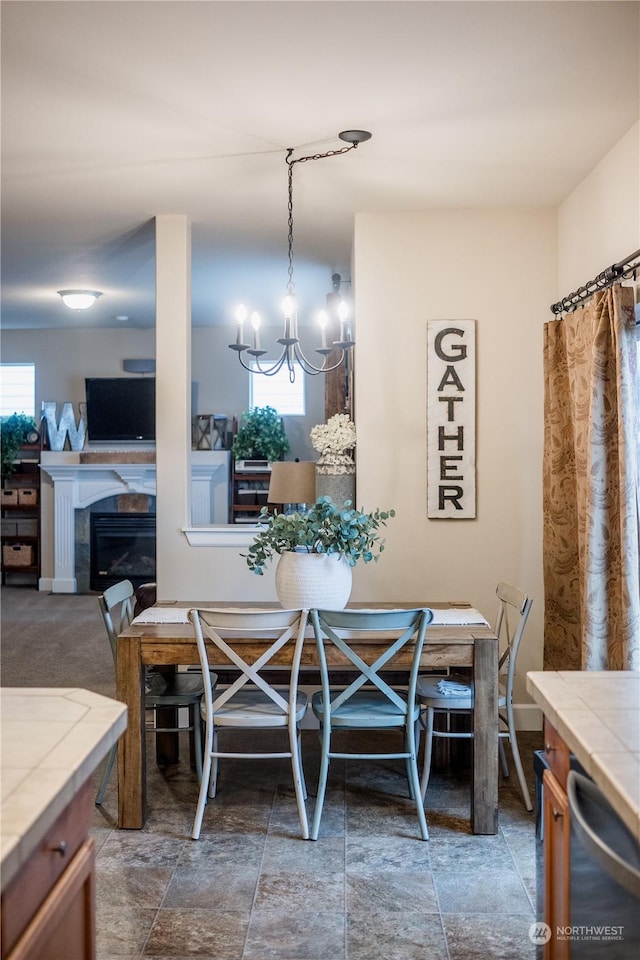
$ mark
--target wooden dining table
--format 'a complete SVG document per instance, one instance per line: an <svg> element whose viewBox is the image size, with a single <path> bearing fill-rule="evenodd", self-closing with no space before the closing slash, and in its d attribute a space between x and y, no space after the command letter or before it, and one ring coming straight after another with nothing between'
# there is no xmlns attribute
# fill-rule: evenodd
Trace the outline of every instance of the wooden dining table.
<svg viewBox="0 0 640 960"><path fill-rule="evenodd" d="M118 745L118 826L125 829L140 829L144 826L146 803L146 760L144 700L145 666L200 665L193 627L190 622L134 622L117 636L116 697L128 706L128 726ZM470 667L476 694L473 718L471 797L471 827L474 834L496 834L498 821L498 638L490 626L478 623L431 623L427 629L421 664L425 668ZM160 601L141 616L180 617L191 607L273 608L278 604L222 601L176 601ZM453 612L470 605L463 602L373 602L349 603L348 608L408 609L422 607ZM303 649L300 683L305 684L305 671L317 671L319 658L311 630ZM379 654L381 638L372 637L352 645L366 662L373 663ZM244 657L256 661L273 640L241 639ZM409 673L412 651L410 644L387 664L389 670ZM344 673L350 664L332 644L326 651L330 669ZM271 662L272 667L287 667L292 649L288 645ZM221 662L222 655L216 650L216 661L210 664L211 668L222 669L229 665Z"/></svg>

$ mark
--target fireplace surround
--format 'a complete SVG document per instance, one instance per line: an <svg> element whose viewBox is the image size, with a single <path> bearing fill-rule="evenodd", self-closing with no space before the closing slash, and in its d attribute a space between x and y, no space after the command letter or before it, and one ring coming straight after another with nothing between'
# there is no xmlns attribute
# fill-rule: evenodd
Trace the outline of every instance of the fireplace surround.
<svg viewBox="0 0 640 960"><path fill-rule="evenodd" d="M134 451L116 451L103 452L93 461L87 461L87 455L69 451L56 452L44 451L40 460L43 475L42 520L43 530L53 541L53 571L44 570L39 583L39 590L57 593L74 593L88 589L88 584L78 583L76 556L79 549L78 527L92 512L91 505L100 503L94 512L105 512L100 502L130 494L156 496L156 464L150 461L149 451L141 451L138 463ZM201 529L227 523L228 503L229 455L227 451L194 451L191 455L191 523ZM88 571L89 557L84 565ZM87 533L86 540L88 550L89 537Z"/></svg>

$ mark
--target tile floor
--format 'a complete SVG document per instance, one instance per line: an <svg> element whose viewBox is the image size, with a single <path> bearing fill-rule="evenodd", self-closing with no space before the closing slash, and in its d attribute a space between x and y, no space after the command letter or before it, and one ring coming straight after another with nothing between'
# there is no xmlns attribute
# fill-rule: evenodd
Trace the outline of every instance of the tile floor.
<svg viewBox="0 0 640 960"><path fill-rule="evenodd" d="M540 869L540 846L535 839L534 814L526 814L514 769L508 781L500 780L499 833L493 837L470 834L468 771L435 770L430 783L426 807L431 840L420 842L415 810L409 801L401 762L334 761L319 842L301 841L288 761L226 761L222 766L218 797L207 805L200 841L189 839L198 788L187 759L162 771L155 765L153 740L148 741L149 815L143 831L115 830L116 796L112 781L102 808L96 808L92 833L97 845L97 960L187 960L475 960L536 958L527 932L536 915L536 879ZM303 748L309 796L308 811L312 815L318 764L317 733L303 731ZM522 759L533 788L532 753L542 745L542 734L521 734ZM188 759L186 742L181 753Z"/></svg>

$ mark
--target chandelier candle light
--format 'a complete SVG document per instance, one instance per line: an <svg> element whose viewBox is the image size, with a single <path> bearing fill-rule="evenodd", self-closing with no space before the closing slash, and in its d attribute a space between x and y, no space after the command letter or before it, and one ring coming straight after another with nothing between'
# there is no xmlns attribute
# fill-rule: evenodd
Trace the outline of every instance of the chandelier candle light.
<svg viewBox="0 0 640 960"><path fill-rule="evenodd" d="M277 341L282 347L280 356L269 366L261 366L260 360L268 351L262 348L260 338L261 317L255 310L250 314L243 304L239 305L235 313L237 325L236 341L228 347L237 352L240 363L248 372L274 376L286 365L291 383L295 380L296 363L306 374L315 375L336 369L344 360L347 353L354 345L351 329L348 325L348 309L343 300L338 306L339 330L339 339L328 344L326 330L328 319L325 311L320 312L319 318L321 346L315 350L322 357L322 363L315 364L303 353L298 334L298 318L297 303L294 292L293 237L293 167L297 163L340 155L350 151L371 138L370 132L359 130L348 130L340 133L339 138L350 145L323 153L292 158L293 148L288 148L285 160L287 165L288 181L288 274L287 293L283 302L284 323L283 334ZM253 330L253 344L245 343L245 325L248 316ZM337 361L329 363L328 356L335 350L340 351ZM246 362L243 356L245 351L256 363Z"/></svg>

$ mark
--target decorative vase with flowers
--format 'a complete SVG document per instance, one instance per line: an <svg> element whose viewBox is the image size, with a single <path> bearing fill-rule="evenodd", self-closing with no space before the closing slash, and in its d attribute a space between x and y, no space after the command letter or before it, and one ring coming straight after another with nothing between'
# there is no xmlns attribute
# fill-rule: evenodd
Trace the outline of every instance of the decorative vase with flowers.
<svg viewBox="0 0 640 960"><path fill-rule="evenodd" d="M340 508L327 497L320 497L309 511L304 512L268 514L265 507L261 512L259 522L264 527L256 536L245 557L250 570L259 575L263 575L266 564L278 554L279 559L276 571L276 591L281 605L286 609L322 607L341 610L347 603L351 590L351 569L360 560L365 563L378 560L384 549L384 541L378 532L389 518L395 516L395 510L382 511L377 508L370 512L354 509L348 504Z"/></svg>
<svg viewBox="0 0 640 960"><path fill-rule="evenodd" d="M351 454L356 444L356 427L347 414L335 414L326 423L317 425L309 432L312 446L321 454L316 464L316 497L328 496L340 507L348 501L355 502L355 463Z"/></svg>

